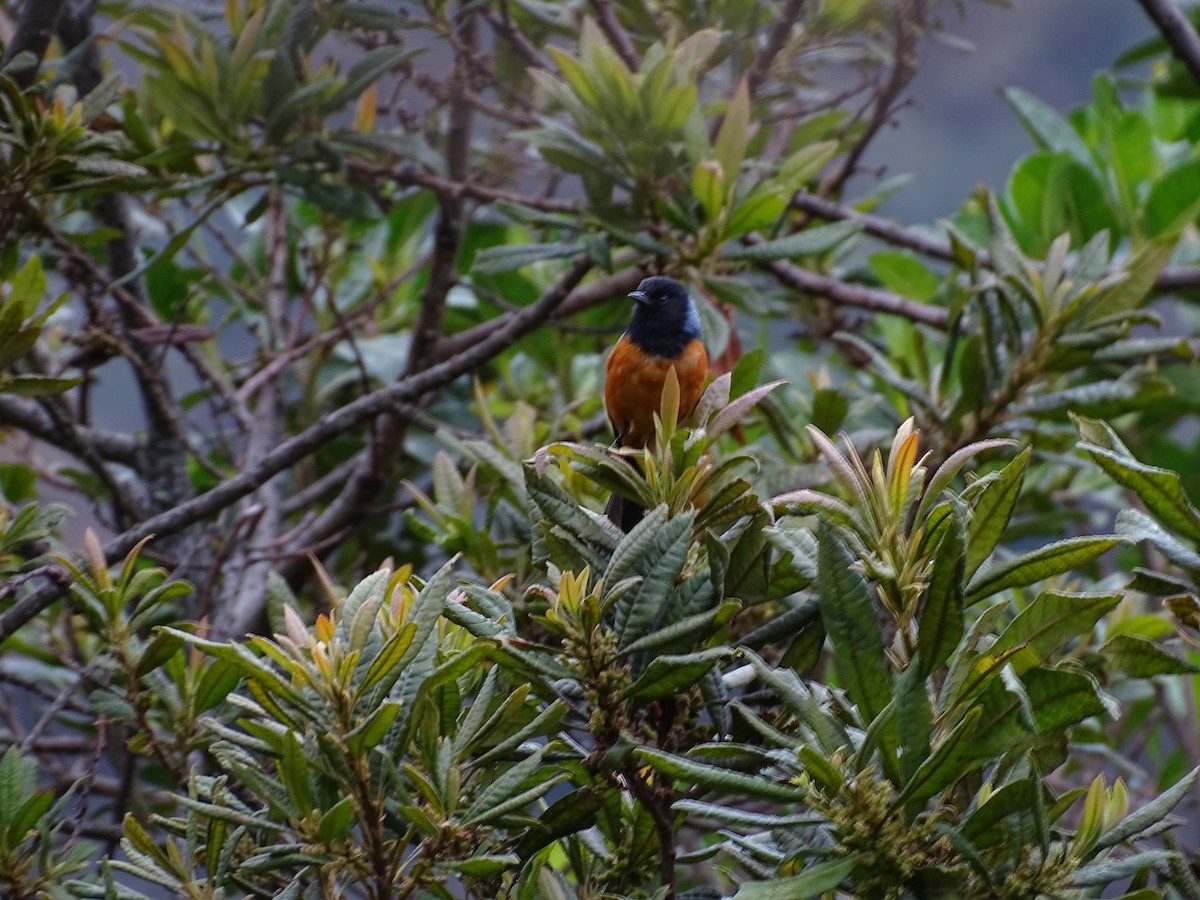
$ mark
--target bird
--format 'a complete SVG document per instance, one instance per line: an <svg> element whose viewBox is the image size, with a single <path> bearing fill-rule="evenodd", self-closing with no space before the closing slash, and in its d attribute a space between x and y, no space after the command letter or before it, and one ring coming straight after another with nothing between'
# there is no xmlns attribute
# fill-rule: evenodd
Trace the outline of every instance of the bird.
<svg viewBox="0 0 1200 900"><path fill-rule="evenodd" d="M653 446L655 435L654 417L660 410L663 387L670 369L674 367L680 390L679 417L681 421L692 413L700 397L708 372L708 355L702 340L700 317L695 303L683 285L666 276L654 276L643 279L637 289L628 295L635 303L630 323L607 358L604 394L606 411L614 433L613 447L641 449ZM606 511L610 520L627 532L640 521L644 510L614 494Z"/></svg>

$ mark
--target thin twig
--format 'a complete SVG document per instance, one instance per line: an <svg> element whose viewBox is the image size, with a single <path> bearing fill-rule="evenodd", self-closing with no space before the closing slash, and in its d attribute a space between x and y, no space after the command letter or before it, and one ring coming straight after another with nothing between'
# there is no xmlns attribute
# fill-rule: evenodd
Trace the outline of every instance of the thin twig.
<svg viewBox="0 0 1200 900"><path fill-rule="evenodd" d="M275 479L268 479L242 503L239 518L250 523L244 539L237 542L235 553L225 571L233 575L224 579L221 599L213 623L213 639L220 640L245 633L265 608L270 564L255 560L257 545L267 545L277 537L281 527L280 496ZM281 189L274 186L269 196L266 214L267 286L265 300L266 339L269 354L281 353L288 303L287 267L288 257L287 224ZM283 404L282 390L276 377L258 391L252 424L247 434L239 470L252 466L277 444L282 430Z"/></svg>
<svg viewBox="0 0 1200 900"><path fill-rule="evenodd" d="M485 11L484 15L494 30L507 41L524 59L531 68L547 68L547 65L538 47L532 43L512 21L508 0L501 0L499 13L492 11Z"/></svg>
<svg viewBox="0 0 1200 900"><path fill-rule="evenodd" d="M759 89L768 77L775 60L786 45L791 36L793 29L803 10L806 0L788 0L788 3L768 33L766 43L755 59L746 76L748 90L751 97L756 96Z"/></svg>
<svg viewBox="0 0 1200 900"><path fill-rule="evenodd" d="M37 75L38 66L44 57L54 33L61 12L67 0L26 0L22 7L21 14L11 41L5 49L2 65L9 65L21 52L30 52L35 58L37 64L13 76L22 88L30 86Z"/></svg>
<svg viewBox="0 0 1200 900"><path fill-rule="evenodd" d="M943 330L948 327L949 317L946 309L918 302L884 290L846 282L808 271L786 260L776 260L763 265L782 283L798 291L823 297L843 305L896 315ZM763 242L761 236L752 234L747 237L746 242L752 244Z"/></svg>
<svg viewBox="0 0 1200 900"><path fill-rule="evenodd" d="M36 438L54 446L74 453L82 446L89 447L103 459L131 466L135 465L141 442L134 436L90 426L55 421L32 401L15 395L0 393L0 424L17 428ZM64 427L69 428L70 433L64 432Z"/></svg>
<svg viewBox="0 0 1200 900"><path fill-rule="evenodd" d="M596 14L598 23L614 49L631 71L637 71L640 66L640 61L628 34L620 24L615 14L610 0L591 0L591 5Z"/></svg>
<svg viewBox="0 0 1200 900"><path fill-rule="evenodd" d="M280 443L252 466L199 495L142 522L114 537L104 547L105 557L111 564L121 559L144 537L172 535L232 505L275 475L314 453L317 449L399 403L410 402L470 372L511 346L513 342L546 322L555 311L582 300L591 304L626 292L630 277L627 271L573 290L594 264L583 255L531 305L516 313L504 315L489 323L486 335L479 341L422 372L373 391L330 413L301 433ZM20 599L0 615L0 645L63 593L56 585L46 585Z"/></svg>
<svg viewBox="0 0 1200 900"><path fill-rule="evenodd" d="M919 69L919 58L917 52L917 35L924 22L926 0L897 0L891 12L891 24L893 36L893 60L889 76L876 94L870 118L844 160L830 172L821 184L819 192L824 197L836 196L844 184L856 171L860 160L872 141L885 124L891 120L900 97Z"/></svg>
<svg viewBox="0 0 1200 900"><path fill-rule="evenodd" d="M577 212L581 206L577 201L528 195L470 182L459 182L424 172L406 163L397 169L362 161L347 161L347 170L354 182L365 185L377 185L380 180L388 179L400 186L419 186L429 188L441 196L454 197L467 197L487 203L501 202L546 212Z"/></svg>
<svg viewBox="0 0 1200 900"><path fill-rule="evenodd" d="M801 190L792 199L792 206L805 213L831 221L852 221L861 226L864 232L895 246L907 248L930 258L957 264L957 258L949 242L878 216L858 211L844 205ZM1200 288L1200 266L1182 266L1163 270L1155 281L1152 288L1160 293ZM984 268L992 268L992 261L987 251L975 249L975 259Z"/></svg>
<svg viewBox="0 0 1200 900"><path fill-rule="evenodd" d="M1196 82L1200 85L1200 39L1184 11L1171 0L1138 0L1151 20L1167 42L1175 56L1182 62Z"/></svg>

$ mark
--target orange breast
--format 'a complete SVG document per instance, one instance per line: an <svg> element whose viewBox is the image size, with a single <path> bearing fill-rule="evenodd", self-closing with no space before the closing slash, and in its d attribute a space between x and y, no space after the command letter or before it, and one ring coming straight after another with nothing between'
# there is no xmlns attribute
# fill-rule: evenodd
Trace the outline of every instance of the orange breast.
<svg viewBox="0 0 1200 900"><path fill-rule="evenodd" d="M654 437L654 415L660 411L662 390L668 371L674 366L680 387L680 420L690 415L699 399L708 371L708 357L700 339L693 339L676 359L649 354L637 347L626 336L622 336L608 358L606 366L605 405L611 422L620 439L620 446L642 448L652 444Z"/></svg>

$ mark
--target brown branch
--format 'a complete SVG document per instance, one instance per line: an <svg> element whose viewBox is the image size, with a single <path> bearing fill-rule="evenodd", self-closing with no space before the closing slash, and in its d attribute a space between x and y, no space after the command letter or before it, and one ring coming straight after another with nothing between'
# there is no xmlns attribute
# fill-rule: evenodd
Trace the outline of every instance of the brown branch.
<svg viewBox="0 0 1200 900"><path fill-rule="evenodd" d="M930 258L951 263L958 263L950 242L935 237L875 215L860 212L849 207L810 193L802 191L794 195L791 206L810 215L831 221L852 221L861 226L864 232L890 244L912 250ZM1152 288L1161 293L1200 288L1200 266L1184 266L1166 269L1156 278ZM976 260L984 269L993 267L990 256L986 251L975 249Z"/></svg>
<svg viewBox="0 0 1200 900"><path fill-rule="evenodd" d="M775 60L787 44L795 24L803 10L806 0L788 0L787 5L768 33L766 43L757 56L746 76L748 90L751 97L756 96L758 90L768 77Z"/></svg>
<svg viewBox="0 0 1200 900"><path fill-rule="evenodd" d="M274 479L268 479L243 502L238 518L249 523L245 536L237 542L233 556L224 571L233 575L224 579L223 594L213 620L213 638L219 640L245 633L265 608L271 564L256 559L257 546L270 544L278 535L281 527L280 492ZM288 302L287 270L288 258L287 225L281 190L275 186L270 191L266 216L267 286L265 301L266 340L271 354L281 353ZM273 378L259 390L251 426L247 432L240 470L252 466L278 443L283 420L283 397L278 378Z"/></svg>
<svg viewBox="0 0 1200 900"><path fill-rule="evenodd" d="M612 7L611 0L590 0L590 4L597 15L597 22L614 49L631 71L636 72L640 66L640 61L628 34L619 22Z"/></svg>
<svg viewBox="0 0 1200 900"><path fill-rule="evenodd" d="M891 21L893 36L893 61L889 76L876 95L869 121L841 164L834 168L822 182L819 192L824 198L836 195L848 179L855 174L859 163L871 142L896 111L897 102L919 69L916 38L919 30L924 23L927 0L897 0L893 7Z"/></svg>
<svg viewBox="0 0 1200 900"><path fill-rule="evenodd" d="M14 76L18 84L23 88L30 87L37 74L37 69L44 57L55 31L61 12L67 0L25 0L13 37L6 48L3 58L3 65L8 65L22 52L31 53L36 59L36 64Z"/></svg>
<svg viewBox="0 0 1200 900"><path fill-rule="evenodd" d="M798 291L826 298L840 304L857 308L896 315L943 330L948 327L949 319L947 309L917 302L884 290L846 282L808 271L786 260L776 260L763 265L782 283ZM747 243L760 243L763 239L755 234L747 237Z"/></svg>
<svg viewBox="0 0 1200 900"><path fill-rule="evenodd" d="M485 11L484 14L492 28L510 44L524 59L531 68L548 68L547 64L537 46L531 42L517 26L512 21L508 0L501 0L499 14L493 11Z"/></svg>
<svg viewBox="0 0 1200 900"><path fill-rule="evenodd" d="M104 548L106 558L111 564L123 558L133 546L145 537L172 535L231 506L283 470L305 458L329 442L401 403L410 402L474 370L509 347L514 341L546 322L559 308L577 308L581 300L593 306L598 292L609 298L625 292L629 279L627 270L579 289L572 289L593 266L586 256L578 258L568 271L529 306L489 323L486 335L476 343L428 369L363 396L328 414L303 432L280 443L254 465L205 492L152 517L111 539ZM26 595L0 615L0 645L61 595L61 590L50 584Z"/></svg>
<svg viewBox="0 0 1200 900"><path fill-rule="evenodd" d="M633 768L625 772L625 780L632 794L644 808L653 822L660 846L659 865L662 886L666 889L665 900L674 900L677 894L675 863L676 858L674 822L670 809L672 798L670 788L665 789L644 782L638 771Z"/></svg>
<svg viewBox="0 0 1200 900"><path fill-rule="evenodd" d="M407 164L395 169L362 161L347 161L347 169L353 181L362 185L377 185L380 180L390 180L399 186L419 186L428 188L445 197L460 198L466 197L487 203L501 202L547 212L577 212L581 205L576 201L547 197L539 197L463 181L459 182L421 171Z"/></svg>
<svg viewBox="0 0 1200 900"><path fill-rule="evenodd" d="M792 207L813 216L832 221L851 221L861 226L864 232L893 245L908 248L931 258L947 262L955 262L956 258L949 242L924 234L881 217L863 213L820 196L800 190L793 197L791 203ZM979 254L980 264L990 268L990 261L985 254Z"/></svg>
<svg viewBox="0 0 1200 900"><path fill-rule="evenodd" d="M1138 0L1146 13L1167 42L1176 58L1186 67L1194 80L1200 84L1200 39L1187 16L1180 7L1170 0Z"/></svg>
<svg viewBox="0 0 1200 900"><path fill-rule="evenodd" d="M607 278L573 290L570 296L550 318L557 320L576 314L608 300L615 296L622 296L633 290L649 272L638 265L620 271ZM482 340L494 327L493 322L485 322L443 339L439 349L439 360L448 360Z"/></svg>
<svg viewBox="0 0 1200 900"><path fill-rule="evenodd" d="M337 498L305 528L297 528L283 555L295 557L281 567L281 574L290 581L300 578L305 568L302 548L318 545L362 518L362 510L379 494L403 448L411 419L398 415L398 409L388 409L371 424L368 446L357 458L354 470ZM437 360L448 294L458 280L458 265L466 213L461 192L450 191L438 194L439 212L434 232L434 243L427 282L420 298L420 307L412 331L404 378L410 378L428 369ZM465 182L468 173L473 109L467 98L470 87L469 60L477 51L478 17L465 13L455 32L455 65L448 84L449 107L444 149L447 173L451 183ZM418 398L418 404L429 398Z"/></svg>
<svg viewBox="0 0 1200 900"><path fill-rule="evenodd" d="M436 356L436 345L441 336L446 298L457 280L457 265L464 224L464 207L461 194L452 191L439 194L439 214L434 233L434 249L426 286L421 296L421 306L413 329L406 372L409 376L424 369ZM467 14L458 27L459 48L448 88L450 100L444 150L447 174L452 182L464 182L467 176L471 138L472 108L465 98L469 88L468 57L475 53L477 42L477 17Z"/></svg>
<svg viewBox="0 0 1200 900"><path fill-rule="evenodd" d="M53 419L33 402L11 394L0 393L0 423L20 430L44 442L73 453L82 445L92 448L101 458L133 467L136 462L141 443L133 436L89 426L67 423L68 432L63 423Z"/></svg>

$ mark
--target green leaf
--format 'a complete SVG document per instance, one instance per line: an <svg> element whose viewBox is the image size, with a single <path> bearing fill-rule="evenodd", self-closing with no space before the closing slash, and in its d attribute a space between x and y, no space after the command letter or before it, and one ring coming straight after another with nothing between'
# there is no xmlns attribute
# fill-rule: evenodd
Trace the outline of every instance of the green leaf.
<svg viewBox="0 0 1200 900"><path fill-rule="evenodd" d="M747 84L743 79L738 85L726 109L714 145L714 157L723 170L726 182L732 184L738 177L745 154L747 143L751 132L750 119L750 99Z"/></svg>
<svg viewBox="0 0 1200 900"><path fill-rule="evenodd" d="M295 733L288 730L283 732L282 743L282 755L278 763L278 770L281 781L301 817L307 816L315 806L309 780L309 766L301 744Z"/></svg>
<svg viewBox="0 0 1200 900"><path fill-rule="evenodd" d="M642 574L642 581L637 587L621 596L615 605L613 629L620 646L627 646L655 630L660 616L666 609L669 597L676 588L691 545L694 514L690 512L666 519L666 505L650 511L619 544L605 574L606 584L616 584L630 575Z"/></svg>
<svg viewBox="0 0 1200 900"><path fill-rule="evenodd" d="M729 793L783 802L800 802L804 793L799 787L780 783L761 775L754 775L694 761L678 756L647 748L637 748L633 752L636 759L675 779L722 793Z"/></svg>
<svg viewBox="0 0 1200 900"><path fill-rule="evenodd" d="M46 292L47 282L40 257L33 254L11 280L8 295L2 299L5 307L11 305L13 320L8 319L10 314L6 309L4 318L6 323L12 321L19 323L33 314Z"/></svg>
<svg viewBox="0 0 1200 900"><path fill-rule="evenodd" d="M961 525L955 516L950 522L935 552L928 585L919 615L920 674L927 676L945 663L961 640L964 630L964 576L966 555Z"/></svg>
<svg viewBox="0 0 1200 900"><path fill-rule="evenodd" d="M19 810L32 794L36 785L37 771L36 763L31 759L23 758L15 745L10 745L0 760L0 829L8 826L17 810Z"/></svg>
<svg viewBox="0 0 1200 900"><path fill-rule="evenodd" d="M1035 667L1022 676L1033 713L1038 734L1052 735L1089 717L1104 715L1108 711L1097 695L1097 686L1095 680L1085 673L1064 668Z"/></svg>
<svg viewBox="0 0 1200 900"><path fill-rule="evenodd" d="M549 745L541 745L532 753L509 768L477 794L462 815L463 825L481 824L495 820L498 816L496 811L508 801L520 795L525 785L541 767L543 754L549 749Z"/></svg>
<svg viewBox="0 0 1200 900"><path fill-rule="evenodd" d="M868 264L883 286L898 294L923 302L930 302L936 294L939 282L937 276L910 252L890 251L872 254L868 259Z"/></svg>
<svg viewBox="0 0 1200 900"><path fill-rule="evenodd" d="M488 854L476 855L464 860L453 860L441 863L443 867L471 878L494 878L507 870L520 865L522 860L518 855L511 853L502 855Z"/></svg>
<svg viewBox="0 0 1200 900"><path fill-rule="evenodd" d="M1027 815L1033 806L1032 791L1043 789L1033 779L1023 779L1002 786L991 794L986 801L972 810L961 826L961 834L982 849L1001 843L1010 832L999 825L1006 819L1015 815Z"/></svg>
<svg viewBox="0 0 1200 900"><path fill-rule="evenodd" d="M1123 111L1112 126L1109 159L1122 205L1128 213L1133 213L1137 200L1139 185L1150 176L1154 162L1153 134L1149 122L1143 114L1134 110Z"/></svg>
<svg viewBox="0 0 1200 900"><path fill-rule="evenodd" d="M902 753L900 759L901 771L906 783L911 780L921 764L928 758L931 749L932 727L932 710L921 658L922 650L916 654L896 680L896 717Z"/></svg>
<svg viewBox="0 0 1200 900"><path fill-rule="evenodd" d="M1020 88L1010 87L1001 92L1028 131L1039 145L1050 151L1067 153L1076 161L1090 168L1093 164L1087 145L1067 120L1045 103Z"/></svg>
<svg viewBox="0 0 1200 900"><path fill-rule="evenodd" d="M732 651L724 647L718 647L683 655L674 656L670 655L656 656L651 660L645 671L626 691L624 696L640 699L662 698L679 694L698 684L702 677L720 661L730 656Z"/></svg>
<svg viewBox="0 0 1200 900"><path fill-rule="evenodd" d="M741 245L733 244L724 245L721 252L723 258L732 260L754 262L766 262L825 253L860 231L860 225L850 221L842 221L826 225L811 227L779 239Z"/></svg>
<svg viewBox="0 0 1200 900"><path fill-rule="evenodd" d="M1124 508L1118 513L1116 521L1116 531L1126 538L1137 541L1145 540L1161 553L1171 562L1193 573L1200 573L1200 555L1182 542L1173 534L1165 530L1154 520L1139 510L1131 508Z"/></svg>
<svg viewBox="0 0 1200 900"><path fill-rule="evenodd" d="M551 804L541 815L535 824L526 830L517 847L517 854L526 859L554 841L589 827L596 822L597 814L604 806L605 796L601 790L586 789L566 794Z"/></svg>
<svg viewBox="0 0 1200 900"><path fill-rule="evenodd" d="M993 655L998 656L1013 648L1023 648L1009 660L1018 676L1036 665L1048 660L1051 654L1074 639L1089 635L1097 622L1120 602L1123 593L1068 593L1049 591L1042 593L1011 622L988 652Z"/></svg>
<svg viewBox="0 0 1200 900"><path fill-rule="evenodd" d="M835 890L845 879L852 874L861 861L856 854L839 859L824 862L809 866L799 875L762 881L743 883L732 900L808 900Z"/></svg>
<svg viewBox="0 0 1200 900"><path fill-rule="evenodd" d="M1191 790L1200 769L1194 769L1157 797L1134 812L1128 815L1099 837L1096 846L1098 850L1108 849L1131 839L1162 820Z"/></svg>
<svg viewBox="0 0 1200 900"><path fill-rule="evenodd" d="M1179 675L1200 673L1200 665L1176 655L1155 642L1143 636L1129 633L1120 633L1111 637L1099 651L1109 667L1135 678L1146 678L1158 675Z"/></svg>
<svg viewBox="0 0 1200 900"><path fill-rule="evenodd" d="M480 274L492 274L514 270L528 265L547 260L573 256L584 250L582 243L544 243L506 244L482 249L476 253L471 265L471 271Z"/></svg>
<svg viewBox="0 0 1200 900"><path fill-rule="evenodd" d="M352 66L347 74L345 83L324 100L322 107L325 112L335 112L348 103L357 100L367 87L391 70L401 65L424 50L386 44L368 51Z"/></svg>
<svg viewBox="0 0 1200 900"><path fill-rule="evenodd" d="M818 526L819 570L816 585L822 618L835 652L835 664L850 697L859 707L861 720L865 724L873 721L891 700L891 686L885 666L885 651L876 610L867 582L855 567L855 561L842 540L823 520Z"/></svg>
<svg viewBox="0 0 1200 900"><path fill-rule="evenodd" d="M476 765L485 765L509 756L524 742L535 737L552 735L568 709L562 699L556 699L551 704L541 711L530 723L502 741L474 760Z"/></svg>
<svg viewBox="0 0 1200 900"><path fill-rule="evenodd" d="M1143 305L1152 294L1156 280L1169 263L1175 249L1176 241L1171 237L1144 242L1123 262L1121 269L1126 277L1103 294L1092 311L1094 317L1133 310Z"/></svg>
<svg viewBox="0 0 1200 900"><path fill-rule="evenodd" d="M1071 884L1082 887L1099 886L1106 886L1116 881L1124 881L1146 870L1160 870L1165 868L1172 854L1163 850L1149 850L1118 858L1108 856L1102 857L1083 866L1072 873Z"/></svg>
<svg viewBox="0 0 1200 900"><path fill-rule="evenodd" d="M356 810L355 801L352 796L345 796L322 814L318 828L318 840L325 843L343 840L348 837L355 818Z"/></svg>
<svg viewBox="0 0 1200 900"><path fill-rule="evenodd" d="M194 697L193 714L197 715L212 709L224 700L242 679L242 671L231 661L224 659L214 659L207 666L197 685Z"/></svg>
<svg viewBox="0 0 1200 900"><path fill-rule="evenodd" d="M692 193L699 201L709 222L715 220L723 207L726 194L726 186L720 165L713 160L703 160L694 167L692 181Z"/></svg>
<svg viewBox="0 0 1200 900"><path fill-rule="evenodd" d="M1195 220L1200 210L1200 159L1193 159L1171 170L1153 183L1147 196L1143 210L1143 220L1146 233L1151 238L1172 238Z"/></svg>
<svg viewBox="0 0 1200 900"><path fill-rule="evenodd" d="M937 746L927 760L922 763L895 801L896 805L919 802L935 795L973 770L972 760L976 753L976 747L973 740L982 711L981 707L973 707L963 718L953 730Z"/></svg>
<svg viewBox="0 0 1200 900"><path fill-rule="evenodd" d="M345 740L348 748L353 755L360 756L374 747L382 740L395 721L401 709L401 704L393 700L388 700L383 702L361 723L346 735Z"/></svg>
<svg viewBox="0 0 1200 900"><path fill-rule="evenodd" d="M359 688L360 692L364 692L389 675L398 677L402 663L412 644L417 631L417 623L409 622L390 637L371 664Z"/></svg>
<svg viewBox="0 0 1200 900"><path fill-rule="evenodd" d="M5 375L0 379L0 392L16 394L22 396L38 396L63 392L82 383L83 377L64 378L27 374Z"/></svg>
<svg viewBox="0 0 1200 900"><path fill-rule="evenodd" d="M918 521L924 521L926 512L940 499L942 494L966 463L973 457L988 450L1017 445L1015 441L1008 439L989 439L970 444L952 453L938 468L930 479L916 515ZM980 514L977 503L972 516L973 521ZM1028 449L1021 454L1028 458ZM1006 469L1012 466L1011 461Z"/></svg>
<svg viewBox="0 0 1200 900"><path fill-rule="evenodd" d="M735 600L727 600L716 607L686 616L662 627L625 647L623 652L627 655L659 650L666 646L678 643L681 639L708 632L710 634L729 622L741 607L741 603Z"/></svg>
<svg viewBox="0 0 1200 900"><path fill-rule="evenodd" d="M1135 492L1161 524L1194 542L1200 543L1200 512L1191 502L1183 488L1179 474L1169 470L1147 465L1120 453L1084 442L1081 446L1115 482Z"/></svg>
<svg viewBox="0 0 1200 900"><path fill-rule="evenodd" d="M55 802L55 792L48 790L35 793L27 799L15 812L8 826L8 838L6 843L9 848L14 848L21 843Z"/></svg>
<svg viewBox="0 0 1200 900"><path fill-rule="evenodd" d="M1065 539L1001 562L994 563L977 573L968 584L966 602L969 606L1010 587L1025 586L1070 571L1095 559L1125 539L1115 536L1091 536Z"/></svg>

